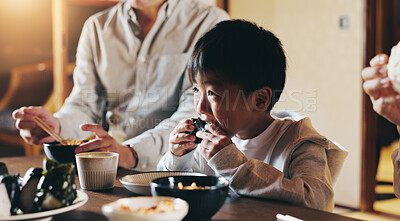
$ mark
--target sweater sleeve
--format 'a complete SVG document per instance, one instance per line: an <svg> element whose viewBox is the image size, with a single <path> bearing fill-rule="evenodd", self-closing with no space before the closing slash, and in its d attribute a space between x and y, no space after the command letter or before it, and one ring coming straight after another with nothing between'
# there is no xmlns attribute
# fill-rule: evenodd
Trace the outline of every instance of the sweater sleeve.
<svg viewBox="0 0 400 221"><path fill-rule="evenodd" d="M182 156L176 156L171 153L171 151L167 151L160 160L157 166L157 170L166 171L194 171L192 170L193 160L194 162L193 156L195 151L194 150Z"/></svg>
<svg viewBox="0 0 400 221"><path fill-rule="evenodd" d="M400 197L400 177L400 160L399 149L396 149L391 155L392 160L394 168L393 181L394 192L397 197Z"/></svg>
<svg viewBox="0 0 400 221"><path fill-rule="evenodd" d="M264 162L252 159L248 160L245 155L238 150L234 144L229 145L217 153L208 163L214 171L228 179L232 188L239 194L254 197L259 197L287 201L295 204L328 211L332 211L334 207L334 195L332 185L331 177L324 148L314 143L306 142L297 148L291 156L287 172L288 176L286 178L283 172Z"/></svg>

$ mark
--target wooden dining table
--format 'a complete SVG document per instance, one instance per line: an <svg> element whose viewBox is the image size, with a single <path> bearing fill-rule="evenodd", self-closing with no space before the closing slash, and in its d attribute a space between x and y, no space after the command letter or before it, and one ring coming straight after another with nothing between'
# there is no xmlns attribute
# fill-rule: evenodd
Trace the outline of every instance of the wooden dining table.
<svg viewBox="0 0 400 221"><path fill-rule="evenodd" d="M258 199L245 197L238 197L232 196L227 198L221 209L212 217L212 220L263 220L261 221L275 220L278 213L291 216L308 221L316 220L333 221L337 221L356 220L354 219L331 213L295 205L285 202L281 202L273 200ZM58 221L89 221L93 220L98 221L107 221L107 217L102 214L101 209L102 205L123 198L138 196L124 188L119 180L125 175L139 173L139 172L122 168L119 167L114 189L102 191L93 191L83 190L88 196L88 201L83 206L71 211L53 216L51 220ZM44 156L35 156L31 157L18 157L0 158L0 162L4 162L8 168L9 174L14 174L19 173L22 177L28 168L35 167L42 167ZM78 177L75 178L77 189L80 189Z"/></svg>

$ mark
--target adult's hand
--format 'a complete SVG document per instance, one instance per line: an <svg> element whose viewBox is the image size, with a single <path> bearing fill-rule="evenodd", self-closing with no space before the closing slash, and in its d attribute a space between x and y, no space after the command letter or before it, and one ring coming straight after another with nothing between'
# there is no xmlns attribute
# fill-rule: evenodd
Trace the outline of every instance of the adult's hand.
<svg viewBox="0 0 400 221"><path fill-rule="evenodd" d="M38 117L48 125L55 131L58 133L60 132L60 124L58 120L46 109L42 107L34 107L23 107L14 111L12 115L16 122L16 126L20 132L20 136L27 142L33 144L41 144L55 141L55 139L48 134L40 127L33 120L36 115Z"/></svg>
<svg viewBox="0 0 400 221"><path fill-rule="evenodd" d="M88 131L92 132L96 134L96 139L92 140L81 145L75 149L75 152L78 153L90 151L96 151L105 152L107 151L119 153L119 166L127 168L131 168L135 166L137 160L134 156L131 148L125 145L120 144L111 136L98 124L84 124L80 126L82 131Z"/></svg>
<svg viewBox="0 0 400 221"><path fill-rule="evenodd" d="M398 126L400 125L400 94L393 90L391 83L387 75L387 68L388 56L385 54L377 54L370 62L370 66L363 69L362 73L362 77L364 81L363 86L365 92L369 95L375 111L390 121ZM400 82L400 79L393 79L395 80Z"/></svg>

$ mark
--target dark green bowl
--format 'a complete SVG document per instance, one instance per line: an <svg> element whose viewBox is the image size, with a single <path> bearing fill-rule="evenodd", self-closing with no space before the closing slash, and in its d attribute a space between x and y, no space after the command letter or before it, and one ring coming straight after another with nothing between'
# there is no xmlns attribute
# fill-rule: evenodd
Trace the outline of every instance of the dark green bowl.
<svg viewBox="0 0 400 221"><path fill-rule="evenodd" d="M151 188L151 192L153 196L169 196L183 199L189 203L189 210L188 214L185 218L185 220L209 220L223 205L228 193L228 182L224 177L206 176L171 176L169 177L164 177L153 180L150 184ZM177 188L178 182L182 182L183 186L190 186L194 182L196 182L197 186L210 187L209 189L183 190Z"/></svg>

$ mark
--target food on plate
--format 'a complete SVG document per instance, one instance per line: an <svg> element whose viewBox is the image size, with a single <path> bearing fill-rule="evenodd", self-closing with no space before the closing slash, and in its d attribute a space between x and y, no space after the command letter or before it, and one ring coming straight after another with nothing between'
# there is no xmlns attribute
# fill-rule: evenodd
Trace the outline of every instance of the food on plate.
<svg viewBox="0 0 400 221"><path fill-rule="evenodd" d="M162 200L156 205L149 208L143 207L132 209L129 205L121 204L119 209L122 211L149 215L154 214L158 214L163 213L170 212L174 210L174 203L170 200Z"/></svg>
<svg viewBox="0 0 400 221"><path fill-rule="evenodd" d="M400 93L400 83L395 83L397 82L393 80L397 77L400 81L400 43L399 43L391 49L391 53L389 58L387 68L388 72L388 76L392 83L393 89L399 93Z"/></svg>
<svg viewBox="0 0 400 221"><path fill-rule="evenodd" d="M177 188L181 190L199 190L210 189L210 187L208 186L203 186L205 187L199 186L197 186L196 182L194 182L189 186L183 186L182 182L180 182L177 184Z"/></svg>
<svg viewBox="0 0 400 221"><path fill-rule="evenodd" d="M43 168L32 168L28 169L22 180L19 175L5 175L1 180L1 184L5 187L7 194L0 192L0 202L9 202L11 206L9 210L11 215L16 215L49 210L71 205L77 196L75 181L75 167L73 163L69 163L61 164L45 158Z"/></svg>
<svg viewBox="0 0 400 221"><path fill-rule="evenodd" d="M205 126L206 124L207 123L199 118L192 118L191 120L193 121L195 128L194 130L190 132L185 132L192 135L196 135L197 132L200 131L206 131ZM196 136L196 140L193 142L197 144L200 143L201 143L202 139L197 137L198 136Z"/></svg>
<svg viewBox="0 0 400 221"><path fill-rule="evenodd" d="M32 168L28 169L23 178L22 184L22 188L20 196L20 202L19 206L23 213L27 213L34 212L35 208L34 207L34 203L33 203L36 196L38 184L42 176L44 170L41 168Z"/></svg>
<svg viewBox="0 0 400 221"><path fill-rule="evenodd" d="M10 212L11 208L11 204L10 201L8 197L8 193L6 187L4 183L0 183L0 218L8 217L12 214Z"/></svg>
<svg viewBox="0 0 400 221"><path fill-rule="evenodd" d="M0 162L0 180L1 178L2 177L6 175L8 175L8 170L6 166L3 162Z"/></svg>
<svg viewBox="0 0 400 221"><path fill-rule="evenodd" d="M63 207L71 205L77 196L75 181L75 165L72 163L61 163L59 164L53 161L47 159L45 168L50 169L45 171L44 172L39 183L38 190L36 195L35 202L37 200L38 211L48 210Z"/></svg>
<svg viewBox="0 0 400 221"><path fill-rule="evenodd" d="M17 213L19 206L18 208L20 197L20 188L19 175L7 175L2 178L1 183L4 184L7 191L8 198L11 205L10 214L13 215ZM3 201L8 199L6 198L5 200L4 198L0 200Z"/></svg>

